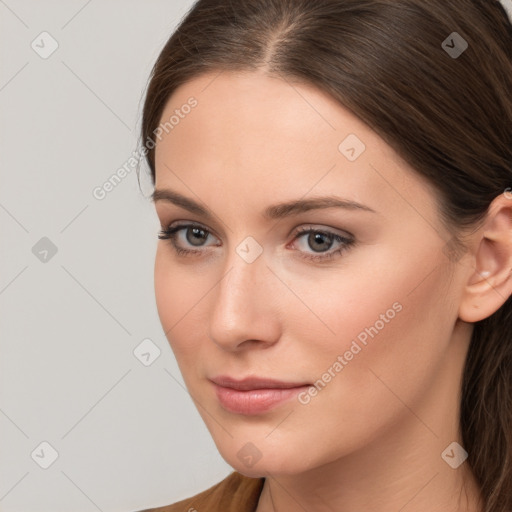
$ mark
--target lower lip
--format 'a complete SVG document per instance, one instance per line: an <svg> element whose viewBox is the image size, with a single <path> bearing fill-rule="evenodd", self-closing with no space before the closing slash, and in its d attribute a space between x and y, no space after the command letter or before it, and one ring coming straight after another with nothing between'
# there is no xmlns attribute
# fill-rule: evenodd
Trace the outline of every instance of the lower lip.
<svg viewBox="0 0 512 512"><path fill-rule="evenodd" d="M222 407L228 411L239 414L252 415L263 413L271 410L297 396L300 392L308 389L310 385L292 388L270 388L243 391L224 387L214 384L215 391L218 399Z"/></svg>

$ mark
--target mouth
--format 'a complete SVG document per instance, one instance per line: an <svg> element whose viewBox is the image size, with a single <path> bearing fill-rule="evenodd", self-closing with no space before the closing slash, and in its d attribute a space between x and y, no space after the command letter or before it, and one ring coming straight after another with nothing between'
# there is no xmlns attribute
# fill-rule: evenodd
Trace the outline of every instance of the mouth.
<svg viewBox="0 0 512 512"><path fill-rule="evenodd" d="M220 404L223 408L229 412L238 414L251 415L261 414L271 410L289 401L301 392L309 388L312 384L301 382L289 382L266 378L253 377L249 377L242 379L235 379L225 376L221 376L210 379Z"/></svg>

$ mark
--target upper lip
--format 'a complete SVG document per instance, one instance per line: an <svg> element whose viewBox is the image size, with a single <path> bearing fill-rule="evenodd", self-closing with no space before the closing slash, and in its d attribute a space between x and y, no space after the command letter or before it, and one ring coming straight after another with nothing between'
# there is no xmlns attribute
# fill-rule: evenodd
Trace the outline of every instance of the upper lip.
<svg viewBox="0 0 512 512"><path fill-rule="evenodd" d="M303 382L286 382L268 378L252 377L248 377L241 379L235 379L228 376L220 376L209 379L219 386L240 390L269 389L284 388L282 389L300 387L305 386L310 384Z"/></svg>

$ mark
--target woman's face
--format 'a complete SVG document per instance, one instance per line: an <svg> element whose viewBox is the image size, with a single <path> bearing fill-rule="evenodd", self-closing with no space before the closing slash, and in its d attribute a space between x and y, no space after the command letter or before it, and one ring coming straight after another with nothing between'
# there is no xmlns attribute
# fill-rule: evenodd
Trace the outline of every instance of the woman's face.
<svg viewBox="0 0 512 512"><path fill-rule="evenodd" d="M435 404L440 382L457 392L458 376L451 352L461 286L461 264L451 273L449 234L440 226L433 189L410 169L381 138L333 99L317 89L258 74L224 73L203 75L175 90L162 116L162 123L175 116L156 147L156 190L183 195L190 209L155 194L155 205L162 228L181 226L174 239L178 249L196 252L179 254L169 238L158 241L155 266L155 290L159 316L189 391L222 456L231 465L246 475L291 474L308 470L360 450L380 447L385 436L416 430L430 436L426 426L439 435L446 419L437 418ZM247 382L247 387L265 391L233 390L211 382L219 377L273 379L296 387L287 391L272 389L282 384ZM323 197L345 202L345 206L322 207Z"/></svg>

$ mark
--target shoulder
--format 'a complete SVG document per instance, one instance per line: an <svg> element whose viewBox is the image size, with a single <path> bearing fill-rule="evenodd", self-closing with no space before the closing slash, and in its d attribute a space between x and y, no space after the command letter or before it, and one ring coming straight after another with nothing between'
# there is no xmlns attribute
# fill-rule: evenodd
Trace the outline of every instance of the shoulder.
<svg viewBox="0 0 512 512"><path fill-rule="evenodd" d="M222 481L196 495L167 506L139 511L140 512L213 512L217 511L226 512L254 512L257 505L264 481L264 478L252 478L235 471L230 474Z"/></svg>

